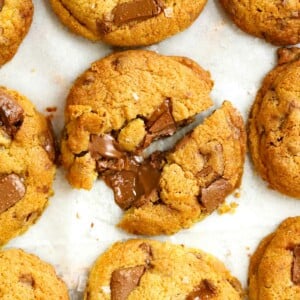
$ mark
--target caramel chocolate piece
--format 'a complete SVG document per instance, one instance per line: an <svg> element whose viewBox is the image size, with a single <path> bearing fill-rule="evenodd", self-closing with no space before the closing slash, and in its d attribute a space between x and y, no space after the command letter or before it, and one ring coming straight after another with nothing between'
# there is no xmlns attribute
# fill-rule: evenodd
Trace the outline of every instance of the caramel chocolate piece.
<svg viewBox="0 0 300 300"><path fill-rule="evenodd" d="M140 280L143 275L145 271L145 267L143 266L135 266L137 267L124 268L118 269L113 272L111 278L110 282L111 294L111 299L114 300L126 300L127 298L130 294L139 284Z"/></svg>
<svg viewBox="0 0 300 300"><path fill-rule="evenodd" d="M4 1L6 0L0 0L0 12L1 12L4 5Z"/></svg>
<svg viewBox="0 0 300 300"><path fill-rule="evenodd" d="M292 275L292 282L293 280L294 284L299 285L300 283L300 245L294 247L293 252L294 257L293 258Z"/></svg>
<svg viewBox="0 0 300 300"><path fill-rule="evenodd" d="M4 212L14 205L24 197L26 190L25 186L23 182L19 176L15 174L12 174L8 175L4 175L0 176L0 213Z"/></svg>
<svg viewBox="0 0 300 300"><path fill-rule="evenodd" d="M91 135L91 140L89 146L89 150L91 154L91 155L94 159L98 159L102 157L107 158L121 158L124 156L123 152L118 149L117 147L117 143L113 137L110 135L106 134L102 136L95 135Z"/></svg>
<svg viewBox="0 0 300 300"><path fill-rule="evenodd" d="M176 130L176 124L174 119L172 115L172 110L171 103L170 99L166 99L153 113L146 124L148 132L147 136L145 138L144 144L143 146L144 148L150 145L151 142L155 139L162 136L168 136L173 134Z"/></svg>
<svg viewBox="0 0 300 300"><path fill-rule="evenodd" d="M205 279L201 281L200 285L193 290L186 298L186 300L207 299L211 299L216 296L217 290L215 286L209 281L209 280Z"/></svg>
<svg viewBox="0 0 300 300"><path fill-rule="evenodd" d="M133 160L127 159L127 163L125 164L123 170L111 173L109 172L103 176L106 183L113 189L116 203L124 210L130 208L131 206L138 205L139 200L143 197L145 202L147 201L147 198L151 197L152 192L158 188L160 176L161 175L157 165L150 159L139 165Z"/></svg>
<svg viewBox="0 0 300 300"><path fill-rule="evenodd" d="M23 109L11 96L7 94L2 91L0 91L0 126L4 126L6 131L8 135L14 136L22 125L24 118L24 111Z"/></svg>
<svg viewBox="0 0 300 300"><path fill-rule="evenodd" d="M34 282L35 283L33 278L31 274L22 274L21 276L20 274L19 281L20 282L25 285L32 287L34 286Z"/></svg>
<svg viewBox="0 0 300 300"><path fill-rule="evenodd" d="M216 209L224 200L228 193L232 190L232 186L230 182L222 178L217 180L212 183L207 187L202 189L201 202L206 209L207 212L210 213Z"/></svg>
<svg viewBox="0 0 300 300"><path fill-rule="evenodd" d="M148 19L156 16L160 14L163 10L163 6L160 0L136 0L134 1L122 3L118 5L113 9L112 13L114 17L113 20L114 24L118 26L128 23L132 21L140 21Z"/></svg>

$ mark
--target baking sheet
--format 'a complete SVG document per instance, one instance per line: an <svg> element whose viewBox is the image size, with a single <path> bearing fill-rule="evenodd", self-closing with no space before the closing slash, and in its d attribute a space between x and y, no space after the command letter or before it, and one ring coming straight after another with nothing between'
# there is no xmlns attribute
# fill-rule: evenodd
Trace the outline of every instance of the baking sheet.
<svg viewBox="0 0 300 300"><path fill-rule="evenodd" d="M84 288L87 272L96 257L115 241L132 237L115 227L122 213L114 202L112 193L102 181L97 181L92 191L72 190L64 178L64 171L59 168L54 185L55 193L49 206L38 222L26 234L11 241L6 247L19 247L36 254L54 265L59 275L64 279L68 286L73 299L78 299ZM194 24L184 32L148 48L162 54L188 56L210 71L215 84L212 97L217 107L226 99L230 100L242 113L245 119L263 77L275 64L276 48L259 39L247 35L236 28L223 12L217 0L209 0L205 10ZM30 99L40 111L45 113L45 108L54 106L58 108L53 120L56 132L60 132L63 126L63 110L66 97L73 81L94 61L101 58L111 52L111 48L100 43L94 43L74 35L64 28L53 13L47 0L34 0L35 8L35 16L30 32L13 60L0 69L0 84L19 91ZM300 203L295 199L290 198L268 189L266 185L253 171L248 158L240 191L241 195L238 199L232 196L228 198L228 202L233 201L239 204L235 214L212 215L188 230L184 230L172 236L163 236L155 238L199 248L211 253L223 261L233 274L238 277L245 287L249 257L261 239L278 225L286 217L300 214Z"/></svg>

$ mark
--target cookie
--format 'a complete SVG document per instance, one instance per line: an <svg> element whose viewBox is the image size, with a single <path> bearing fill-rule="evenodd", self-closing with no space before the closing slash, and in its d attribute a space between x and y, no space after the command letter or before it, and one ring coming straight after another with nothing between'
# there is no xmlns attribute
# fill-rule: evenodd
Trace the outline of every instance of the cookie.
<svg viewBox="0 0 300 300"><path fill-rule="evenodd" d="M296 300L300 298L300 217L296 217L292 218L289 218L282 222L276 231L264 238L251 258L249 269L249 300L282 299Z"/></svg>
<svg viewBox="0 0 300 300"><path fill-rule="evenodd" d="M138 46L149 45L160 41L183 30L192 24L202 10L206 3L206 0L191 1L189 0L124 0L101 1L81 0L50 0L54 10L64 24L74 32L87 38L94 41L101 40L109 44L117 46Z"/></svg>
<svg viewBox="0 0 300 300"><path fill-rule="evenodd" d="M249 118L249 146L255 168L264 180L268 182L270 187L292 197L300 198L300 97L299 93L300 75L300 49L296 48L283 48L278 51L279 60L277 67L266 76L253 104Z"/></svg>
<svg viewBox="0 0 300 300"><path fill-rule="evenodd" d="M117 242L103 254L99 257L90 272L84 298L86 300L109 299L115 300L154 299L218 299L227 300L242 299L243 292L239 281L233 277L221 262L212 256L199 250L184 247L183 245L175 245L168 242L164 243L152 240L138 239L121 242Z"/></svg>
<svg viewBox="0 0 300 300"><path fill-rule="evenodd" d="M280 1L258 0L248 1L250 0L219 0L228 14L238 27L239 27L244 31L252 35L256 36L276 45L292 45L300 42L300 4L299 0L284 0Z"/></svg>
<svg viewBox="0 0 300 300"><path fill-rule="evenodd" d="M27 33L30 27L32 21L33 13L33 4L31 0L0 0L0 67L14 56L17 51L19 46Z"/></svg>
<svg viewBox="0 0 300 300"><path fill-rule="evenodd" d="M212 85L209 75L194 62L186 58L162 56L152 52L139 50L116 53L97 62L76 81L67 99L65 132L62 141L62 162L67 171L67 177L72 187L90 189L98 175L113 189L116 203L126 212L119 226L128 232L151 235L162 234L171 234L183 228L189 227L195 222L209 214L239 185L243 170L245 151L245 132L242 118L229 102L225 102L223 106L178 145L174 151L153 153L147 157L143 156L144 151L155 139L174 134L178 128L188 123L198 113L208 108L212 103L209 95Z"/></svg>
<svg viewBox="0 0 300 300"><path fill-rule="evenodd" d="M0 191L0 245L2 245L10 239L23 232L37 220L47 205L48 199L53 193L51 186L54 178L55 170L54 162L55 156L55 152L54 141L50 124L42 115L37 112L32 104L23 96L14 91L0 87Z"/></svg>
<svg viewBox="0 0 300 300"><path fill-rule="evenodd" d="M19 249L10 249L8 250L0 251L0 298L3 299L25 300L34 299L53 299L60 300L69 299L67 287L63 281L59 278L57 276L53 267L36 256L25 252Z"/></svg>

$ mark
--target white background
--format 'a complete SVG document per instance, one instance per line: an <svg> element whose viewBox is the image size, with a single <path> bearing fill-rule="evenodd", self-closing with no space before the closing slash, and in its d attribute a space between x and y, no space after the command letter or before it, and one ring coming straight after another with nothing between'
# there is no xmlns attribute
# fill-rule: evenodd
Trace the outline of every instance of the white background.
<svg viewBox="0 0 300 300"><path fill-rule="evenodd" d="M38 222L26 234L11 241L6 247L19 247L38 255L43 259L53 264L70 288L72 297L77 298L77 291L82 291L87 271L97 256L115 241L131 237L115 227L122 213L114 202L112 193L102 181L97 181L92 191L83 191L73 190L64 178L63 170L59 169L54 186L55 194L49 206ZM199 18L191 27L182 33L149 48L163 54L189 56L210 72L215 83L212 95L215 105L219 107L224 99L230 100L242 113L246 120L252 102L264 76L276 63L276 48L263 41L243 33L234 26L223 12L217 0L210 0ZM46 107L56 106L58 110L55 115L54 122L55 129L58 135L63 126L63 111L66 97L73 82L92 62L103 57L112 51L111 47L98 43L94 43L73 34L63 27L53 13L47 0L34 0L35 14L31 29L14 59L0 69L0 85L17 90L28 97L44 114ZM232 272L236 276L246 285L249 256L262 238L276 227L283 218L300 214L300 203L295 199L289 198L269 189L266 184L254 173L248 157L245 167L240 199L229 196L228 200L238 202L238 207L235 214L226 214L221 216L215 213L188 230L183 230L177 234L169 237L164 236L156 238L200 248L220 258Z"/></svg>

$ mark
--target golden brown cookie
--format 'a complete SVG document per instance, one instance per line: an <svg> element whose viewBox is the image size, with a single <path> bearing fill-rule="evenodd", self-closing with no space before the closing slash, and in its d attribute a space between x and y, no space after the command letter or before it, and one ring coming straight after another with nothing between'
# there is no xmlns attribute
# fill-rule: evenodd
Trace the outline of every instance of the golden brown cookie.
<svg viewBox="0 0 300 300"><path fill-rule="evenodd" d="M249 300L287 299L292 300L300 299L300 217L296 217L292 218L289 218L282 222L276 231L264 238L251 258L249 269Z"/></svg>
<svg viewBox="0 0 300 300"><path fill-rule="evenodd" d="M50 124L42 115L37 112L32 104L23 96L14 91L0 87L0 192L0 246L13 237L23 232L36 221L47 205L48 199L53 193L52 187L55 171L54 161L55 155L54 141Z"/></svg>
<svg viewBox="0 0 300 300"><path fill-rule="evenodd" d="M278 0L274 1L264 0L219 0L229 15L236 24L238 26L243 30L248 33L261 38L276 45L292 45L300 42L300 4L299 0Z"/></svg>
<svg viewBox="0 0 300 300"><path fill-rule="evenodd" d="M246 140L244 125L241 116L232 106L230 102L224 102L221 108L217 110L200 125L176 145L175 149L167 153L162 165L159 169L157 181L158 181L155 191L157 194L142 198L132 202L130 208L125 207L126 211L119 225L123 229L131 233L151 235L164 234L172 234L183 228L188 228L194 223L212 213L225 199L235 188L239 187L243 170L245 156ZM118 187L114 187L115 199L118 199Z"/></svg>
<svg viewBox="0 0 300 300"><path fill-rule="evenodd" d="M28 31L30 27L32 21L33 13L33 4L31 0L0 0L0 67L14 56L18 48Z"/></svg>
<svg viewBox="0 0 300 300"><path fill-rule="evenodd" d="M62 142L62 162L67 171L67 178L73 187L90 189L95 179L99 176L113 189L116 203L126 212L119 226L131 233L154 235L163 233L171 234L183 228L189 227L195 222L214 211L235 188L239 186L243 170L245 151L245 133L243 121L239 113L227 102L201 125L183 140L174 150L163 153L156 152L148 157L143 156L143 150L158 138L174 134L177 129L187 123L198 113L208 108L212 104L209 95L212 85L209 75L194 62L186 58L167 57L146 51L129 51L113 54L97 62L76 81L67 99L65 132Z"/></svg>
<svg viewBox="0 0 300 300"><path fill-rule="evenodd" d="M296 48L283 48L278 51L279 60L278 66L267 75L253 105L249 118L249 137L250 149L255 168L265 181L269 183L270 187L290 196L300 198L300 96L299 92L300 78L300 49Z"/></svg>
<svg viewBox="0 0 300 300"><path fill-rule="evenodd" d="M47 263L42 261L36 256L25 252L19 249L10 249L8 250L0 251L0 298L4 300L23 300L44 299L67 300L69 299L67 287L63 281L59 278L57 276L53 267Z"/></svg>
<svg viewBox="0 0 300 300"><path fill-rule="evenodd" d="M199 250L195 249L187 248L182 245L175 245L167 242L165 243L149 240L137 239L116 243L98 258L90 273L89 278L84 297L85 300L110 300L127 300L154 299L158 300L171 299L183 299L190 300L201 299L228 300L243 299L243 292L239 281L233 277L221 262L212 256Z"/></svg>
<svg viewBox="0 0 300 300"><path fill-rule="evenodd" d="M102 1L98 0L94 1L88 0L50 0L54 10L64 24L74 32L94 41L101 40L109 44L119 46L136 46L149 45L160 41L183 30L192 24L202 10L206 3L206 0L199 0L195 1L185 0L116 0Z"/></svg>

